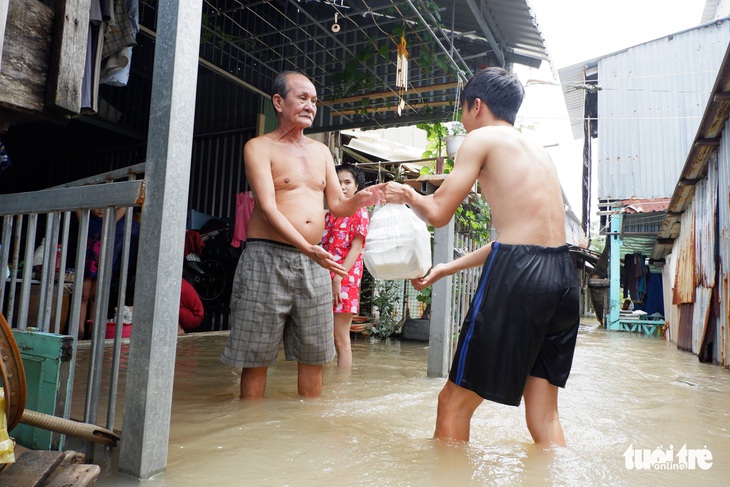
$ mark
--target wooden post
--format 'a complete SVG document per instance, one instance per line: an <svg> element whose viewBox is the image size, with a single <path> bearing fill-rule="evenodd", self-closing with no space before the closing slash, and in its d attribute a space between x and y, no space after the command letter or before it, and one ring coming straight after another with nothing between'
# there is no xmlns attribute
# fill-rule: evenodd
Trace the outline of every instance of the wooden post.
<svg viewBox="0 0 730 487"><path fill-rule="evenodd" d="M2 69L0 73L0 109L7 109L24 113L35 112L36 116L43 112L51 34L54 11L39 1L28 2L20 0L2 0L8 5L3 46ZM0 118L5 119L5 114L0 111Z"/></svg>
<svg viewBox="0 0 730 487"><path fill-rule="evenodd" d="M6 22L8 10L8 1L2 1L0 4L0 72L2 72L2 57L3 45L5 33Z"/></svg>
<svg viewBox="0 0 730 487"><path fill-rule="evenodd" d="M55 4L55 11L53 37L48 70L46 103L48 108L60 110L69 114L78 114L81 109L81 88L86 56L89 22L90 0L58 0Z"/></svg>

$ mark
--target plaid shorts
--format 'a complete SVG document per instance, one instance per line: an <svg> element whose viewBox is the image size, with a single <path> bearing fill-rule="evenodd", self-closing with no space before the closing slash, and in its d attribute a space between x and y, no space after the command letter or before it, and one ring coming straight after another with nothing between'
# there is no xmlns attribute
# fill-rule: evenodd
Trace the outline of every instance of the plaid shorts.
<svg viewBox="0 0 730 487"><path fill-rule="evenodd" d="M234 279L231 300L231 330L227 345L221 357L223 363L244 368L271 366L276 363L280 345L283 339L286 359L304 364L317 365L330 361L335 357L330 273L292 246L274 241L252 239L248 241L239 261Z"/></svg>

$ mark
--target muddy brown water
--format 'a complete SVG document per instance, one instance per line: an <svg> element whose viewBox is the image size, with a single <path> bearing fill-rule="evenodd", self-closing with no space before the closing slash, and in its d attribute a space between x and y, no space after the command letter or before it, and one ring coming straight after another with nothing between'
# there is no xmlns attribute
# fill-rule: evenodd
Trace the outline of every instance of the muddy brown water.
<svg viewBox="0 0 730 487"><path fill-rule="evenodd" d="M446 446L432 440L437 395L445 380L426 378L427 344L394 340L377 342L361 336L353 342L354 369L343 372L332 364L325 365L323 397L305 400L296 395L296 364L282 361L270 369L266 398L258 403L238 400L239 371L222 364L217 360L226 342L226 333L182 336L178 343L167 472L142 483L116 474L116 451L94 457L104 470L98 486L512 486L580 486L727 485L730 477L730 372L720 367L699 363L696 357L659 338L630 333L608 332L587 319L580 330L572 374L560 397L561 416L568 448L535 448L524 424L524 407L515 408L486 402L478 409L472 423L472 437L469 444ZM119 391L125 391L123 375Z"/></svg>

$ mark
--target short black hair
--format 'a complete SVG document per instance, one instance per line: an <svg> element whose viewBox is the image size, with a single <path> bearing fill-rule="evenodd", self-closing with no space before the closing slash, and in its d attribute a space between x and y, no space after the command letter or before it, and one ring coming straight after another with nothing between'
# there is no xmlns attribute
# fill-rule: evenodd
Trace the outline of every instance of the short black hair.
<svg viewBox="0 0 730 487"><path fill-rule="evenodd" d="M287 70L282 72L275 77L273 82L271 94L272 103L273 105L273 96L277 94L281 96L282 98L286 98L288 94L289 88L287 81L288 75L298 75L307 76L303 74L296 71L291 70Z"/></svg>
<svg viewBox="0 0 730 487"><path fill-rule="evenodd" d="M466 102L468 110L472 108L474 101L478 98L489 107L495 117L514 125L516 116L524 97L524 88L520 82L513 74L506 70L498 67L488 67L475 74L468 82L462 91L459 102L462 107Z"/></svg>
<svg viewBox="0 0 730 487"><path fill-rule="evenodd" d="M344 163L335 167L338 174L341 172L350 172L357 186L357 191L363 188L365 184L365 176L363 171L354 165L349 163Z"/></svg>

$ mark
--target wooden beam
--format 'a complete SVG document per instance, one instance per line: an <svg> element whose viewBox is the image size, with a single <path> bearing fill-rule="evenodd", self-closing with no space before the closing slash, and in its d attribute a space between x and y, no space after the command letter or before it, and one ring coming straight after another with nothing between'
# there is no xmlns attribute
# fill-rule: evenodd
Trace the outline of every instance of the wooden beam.
<svg viewBox="0 0 730 487"><path fill-rule="evenodd" d="M46 104L48 108L61 110L66 113L76 115L80 113L82 95L81 91L86 55L89 26L90 0L58 0L56 4L53 35L48 72Z"/></svg>
<svg viewBox="0 0 730 487"><path fill-rule="evenodd" d="M0 4L0 73L2 70L2 59L3 43L5 35L5 31L7 15L8 11L8 1L2 1Z"/></svg>
<svg viewBox="0 0 730 487"><path fill-rule="evenodd" d="M730 92L718 92L714 94L713 99L714 102L723 102L730 101Z"/></svg>
<svg viewBox="0 0 730 487"><path fill-rule="evenodd" d="M718 137L716 138L700 138L696 140L695 139L694 145L697 146L706 146L715 147L719 146L721 138L722 137Z"/></svg>
<svg viewBox="0 0 730 487"><path fill-rule="evenodd" d="M352 96L329 101L320 101L318 105L329 106L342 104L361 101L364 98L374 99L377 98L387 98L396 97L397 93L390 91L384 91L363 95ZM458 86L458 83L453 82L451 83L443 83L439 84L422 86L411 88L405 92L405 96L427 92L454 89Z"/></svg>
<svg viewBox="0 0 730 487"><path fill-rule="evenodd" d="M404 112L408 109L420 109L428 107L447 106L451 104L451 102L444 101L440 102L424 103L406 105ZM386 106L374 108L370 108L362 107L367 110L368 114L374 113L389 112L397 111L397 104L390 107ZM350 109L346 110L339 110L335 111L333 108L332 112L332 116L345 116L359 114L361 110Z"/></svg>
<svg viewBox="0 0 730 487"><path fill-rule="evenodd" d="M46 76L54 11L39 1L9 0L3 50L2 69L0 73L0 106L14 110L35 112L40 115L43 111L46 88Z"/></svg>

